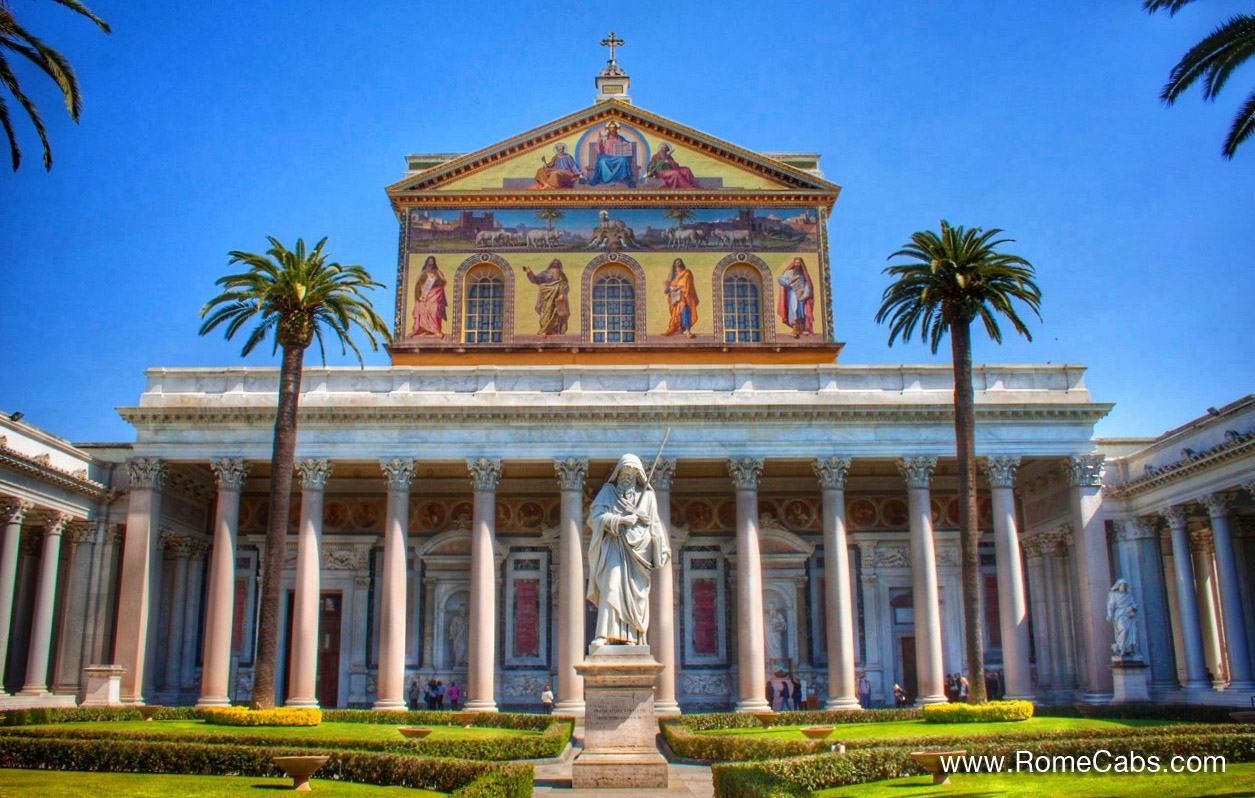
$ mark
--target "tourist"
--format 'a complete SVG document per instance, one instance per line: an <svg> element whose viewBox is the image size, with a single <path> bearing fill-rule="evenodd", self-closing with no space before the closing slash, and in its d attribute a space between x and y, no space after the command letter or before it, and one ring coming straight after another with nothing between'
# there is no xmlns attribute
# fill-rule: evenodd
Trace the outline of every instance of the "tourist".
<svg viewBox="0 0 1255 798"><path fill-rule="evenodd" d="M893 691L895 706L899 708L903 708L907 706L908 700L905 692L901 686L895 683L893 687Z"/></svg>
<svg viewBox="0 0 1255 798"><path fill-rule="evenodd" d="M771 680L768 680L766 684L766 699L770 709L775 710L774 702L775 692L774 686Z"/></svg>
<svg viewBox="0 0 1255 798"><path fill-rule="evenodd" d="M965 676L960 676L959 696L959 700L966 702L969 696L969 682Z"/></svg>
<svg viewBox="0 0 1255 798"><path fill-rule="evenodd" d="M552 714L552 710L554 701L554 697L550 685L546 684L540 696L542 705L543 712L546 714Z"/></svg>
<svg viewBox="0 0 1255 798"><path fill-rule="evenodd" d="M801 682L795 677L792 682L792 690L791 694L793 705L795 710L800 711L804 709L803 700L803 692Z"/></svg>
<svg viewBox="0 0 1255 798"><path fill-rule="evenodd" d="M452 711L458 711L459 707L460 691L456 681L452 681L447 691L447 697Z"/></svg>
<svg viewBox="0 0 1255 798"><path fill-rule="evenodd" d="M870 708L872 687L870 681L864 672L859 677L857 684L857 690L859 703L864 708Z"/></svg>
<svg viewBox="0 0 1255 798"><path fill-rule="evenodd" d="M445 692L445 687L442 680L438 680L436 684L436 710L444 710Z"/></svg>
<svg viewBox="0 0 1255 798"><path fill-rule="evenodd" d="M420 692L417 679L413 679L409 687L408 694L408 707L410 711L417 711Z"/></svg>
<svg viewBox="0 0 1255 798"><path fill-rule="evenodd" d="M435 680L431 679L427 684L424 697L426 706L429 711L434 711L436 707L436 689Z"/></svg>

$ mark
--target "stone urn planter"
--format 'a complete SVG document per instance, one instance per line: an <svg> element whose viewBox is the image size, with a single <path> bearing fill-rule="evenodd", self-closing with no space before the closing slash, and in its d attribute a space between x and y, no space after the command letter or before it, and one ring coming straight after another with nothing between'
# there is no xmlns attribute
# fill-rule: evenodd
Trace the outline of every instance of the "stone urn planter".
<svg viewBox="0 0 1255 798"><path fill-rule="evenodd" d="M807 738L814 740L820 740L826 738L835 730L835 726L814 726L802 728L801 731Z"/></svg>
<svg viewBox="0 0 1255 798"><path fill-rule="evenodd" d="M762 726L765 728L770 728L778 723L777 713L773 712L767 712L765 713L754 713L754 715Z"/></svg>
<svg viewBox="0 0 1255 798"><path fill-rule="evenodd" d="M913 752L909 755L933 776L932 785L949 784L949 774L943 766L943 761L949 758L968 754L966 750L953 750L949 751L919 752Z"/></svg>
<svg viewBox="0 0 1255 798"><path fill-rule="evenodd" d="M398 731L407 738L420 740L426 737L432 733L433 729L426 727L399 727Z"/></svg>
<svg viewBox="0 0 1255 798"><path fill-rule="evenodd" d="M460 711L452 713L454 721L465 728L470 728L473 724L475 719L479 713L472 711Z"/></svg>
<svg viewBox="0 0 1255 798"><path fill-rule="evenodd" d="M308 781L313 774L330 759L328 755L312 755L310 756L281 756L271 757L274 764L283 770L285 774L293 778L293 791L312 791Z"/></svg>
<svg viewBox="0 0 1255 798"><path fill-rule="evenodd" d="M144 721L149 722L153 721L155 715L164 708L161 706L152 706L144 705L136 707L142 715Z"/></svg>

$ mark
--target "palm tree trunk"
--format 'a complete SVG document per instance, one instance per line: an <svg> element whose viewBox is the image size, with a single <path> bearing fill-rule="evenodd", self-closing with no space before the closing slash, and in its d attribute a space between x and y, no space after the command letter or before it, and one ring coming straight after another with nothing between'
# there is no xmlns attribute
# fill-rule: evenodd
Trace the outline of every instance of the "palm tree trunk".
<svg viewBox="0 0 1255 798"><path fill-rule="evenodd" d="M954 321L950 327L954 380L954 417L958 486L962 593L967 673L970 703L984 703L987 699L984 675L983 622L979 552L979 540L974 443L974 403L972 381L972 359L969 321Z"/></svg>
<svg viewBox="0 0 1255 798"><path fill-rule="evenodd" d="M269 709L275 706L275 677L278 646L282 575L289 521L297 426L296 422L304 349L296 346L284 346L271 463L272 468L261 598L257 650L250 706L255 709Z"/></svg>

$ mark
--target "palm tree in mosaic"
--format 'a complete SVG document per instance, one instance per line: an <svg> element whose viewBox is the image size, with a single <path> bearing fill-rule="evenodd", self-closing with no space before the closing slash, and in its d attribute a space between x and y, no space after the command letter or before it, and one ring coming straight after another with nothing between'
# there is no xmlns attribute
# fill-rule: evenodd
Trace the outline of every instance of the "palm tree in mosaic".
<svg viewBox="0 0 1255 798"><path fill-rule="evenodd" d="M953 227L942 219L939 234L930 230L913 233L908 244L888 257L908 259L883 270L895 280L885 289L876 322L890 324L890 347L900 336L905 342L918 332L935 354L947 332L950 336L954 377L954 419L959 490L962 595L970 702L985 702L984 662L974 439L974 403L972 381L971 325L979 319L990 339L1001 344L1000 316L1009 321L1016 332L1031 340L1031 335L1016 309L1016 302L1022 303L1040 319L1040 290L1033 280L1035 272L1031 264L1019 256L996 251L1011 239L997 239L1003 230Z"/></svg>
<svg viewBox="0 0 1255 798"><path fill-rule="evenodd" d="M1168 83L1162 89L1160 98L1170 106L1193 85L1201 80L1204 99L1214 101L1234 70L1255 55L1255 14L1240 13L1234 15L1188 51L1171 70ZM1255 91L1246 98L1235 117L1221 151L1227 160L1233 157L1238 146L1255 132ZM1195 0L1143 0L1144 9L1151 14L1163 10L1173 16Z"/></svg>
<svg viewBox="0 0 1255 798"><path fill-rule="evenodd" d="M547 208L536 211L535 216L538 220L546 221L548 230L552 230L554 222L562 219L565 215L561 210L550 208Z"/></svg>
<svg viewBox="0 0 1255 798"><path fill-rule="evenodd" d="M270 493L254 686L250 703L253 708L273 708L282 575L294 466L298 403L305 350L316 340L325 365L324 336L337 338L344 354L351 350L362 364L361 353L351 336L353 326L363 330L373 351L391 338L387 327L362 291L383 287L363 267L329 262L323 251L326 237L309 250L300 238L292 251L270 236L270 248L264 255L231 250L229 264L247 266L247 271L222 277L215 283L224 289L200 310L202 336L224 324L228 341L247 325L253 324L241 353L246 357L274 331L273 353L283 348L272 453Z"/></svg>
<svg viewBox="0 0 1255 798"><path fill-rule="evenodd" d="M43 160L46 171L51 169L52 157L45 127L34 103L23 91L7 59L8 53L16 53L31 62L54 81L62 93L69 113L73 121L78 122L82 103L76 76L68 61L56 50L48 46L18 23L8 3L0 0L0 83L22 108L31 121L43 147ZM7 104L0 94L0 124L7 134L13 170L19 169L21 155ZM88 18L107 34L111 27L77 0L51 0L54 2Z"/></svg>
<svg viewBox="0 0 1255 798"><path fill-rule="evenodd" d="M692 210L685 208L668 208L663 211L663 217L675 220L677 224L677 229L683 229L686 222L692 219L695 215Z"/></svg>

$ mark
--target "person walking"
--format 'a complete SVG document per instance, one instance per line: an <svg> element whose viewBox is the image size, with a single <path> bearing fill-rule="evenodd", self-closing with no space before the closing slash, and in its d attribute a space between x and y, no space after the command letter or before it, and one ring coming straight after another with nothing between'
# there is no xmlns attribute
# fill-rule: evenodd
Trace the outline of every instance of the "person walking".
<svg viewBox="0 0 1255 798"><path fill-rule="evenodd" d="M773 712L776 709L774 704L775 692L774 683L770 680L768 680L766 686L766 699Z"/></svg>
<svg viewBox="0 0 1255 798"><path fill-rule="evenodd" d="M457 681L452 681L447 691L447 697L449 701L451 711L459 711L460 690L456 682Z"/></svg>
<svg viewBox="0 0 1255 798"><path fill-rule="evenodd" d="M796 711L800 711L804 709L803 700L803 692L800 680L795 677L792 682L792 690L791 695L793 706Z"/></svg>
<svg viewBox="0 0 1255 798"><path fill-rule="evenodd" d="M546 714L552 714L552 710L554 701L554 696L550 685L546 684L540 696L542 705L543 712Z"/></svg>

